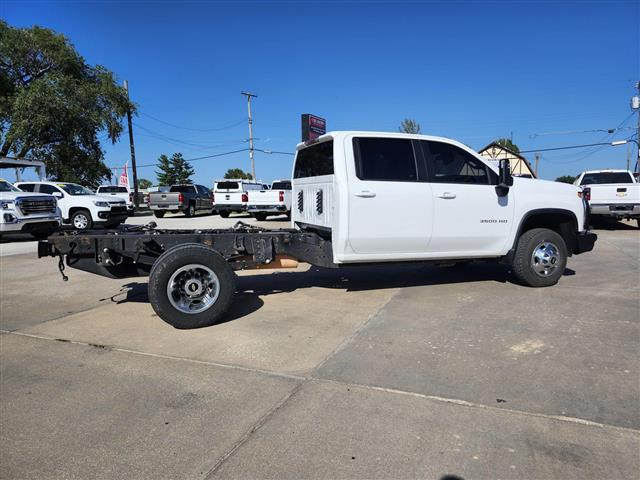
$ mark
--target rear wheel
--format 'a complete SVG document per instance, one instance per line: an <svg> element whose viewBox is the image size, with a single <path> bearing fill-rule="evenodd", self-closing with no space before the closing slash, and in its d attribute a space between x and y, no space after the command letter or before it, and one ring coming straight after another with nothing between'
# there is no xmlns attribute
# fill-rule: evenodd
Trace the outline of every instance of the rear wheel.
<svg viewBox="0 0 640 480"><path fill-rule="evenodd" d="M223 317L232 302L235 289L235 274L226 260L217 252L210 248L200 244L185 244L169 250L158 258L151 269L148 286L149 300L155 312L166 322L178 329L191 329L213 325Z"/></svg>
<svg viewBox="0 0 640 480"><path fill-rule="evenodd" d="M222 211L219 213L220 217L224 218L228 218L230 214L230 212L228 211Z"/></svg>
<svg viewBox="0 0 640 480"><path fill-rule="evenodd" d="M267 217L268 216L264 213L255 213L254 216L258 221L265 221Z"/></svg>
<svg viewBox="0 0 640 480"><path fill-rule="evenodd" d="M556 284L564 272L567 261L567 249L563 238L553 230L541 228L536 228L523 233L518 241L512 267L516 278L525 285L533 287L544 287Z"/></svg>
<svg viewBox="0 0 640 480"><path fill-rule="evenodd" d="M86 210L78 210L71 216L70 220L73 227L77 230L87 230L91 228L93 224L90 212Z"/></svg>
<svg viewBox="0 0 640 480"><path fill-rule="evenodd" d="M165 214L165 211L159 210L155 210L154 212L154 216L157 218L163 218Z"/></svg>
<svg viewBox="0 0 640 480"><path fill-rule="evenodd" d="M192 217L195 215L196 209L194 204L192 203L190 203L185 211L185 216L188 217Z"/></svg>

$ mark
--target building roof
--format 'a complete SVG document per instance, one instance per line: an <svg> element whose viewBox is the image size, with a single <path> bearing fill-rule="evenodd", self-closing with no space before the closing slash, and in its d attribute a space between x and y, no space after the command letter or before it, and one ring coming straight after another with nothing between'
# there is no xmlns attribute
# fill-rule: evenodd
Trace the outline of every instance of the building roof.
<svg viewBox="0 0 640 480"><path fill-rule="evenodd" d="M527 168L531 173L531 175L535 178L535 174L534 170L528 160L521 154L501 144L496 141L494 141L478 151L479 155L492 149L498 149L508 153L510 155L514 156L525 164Z"/></svg>

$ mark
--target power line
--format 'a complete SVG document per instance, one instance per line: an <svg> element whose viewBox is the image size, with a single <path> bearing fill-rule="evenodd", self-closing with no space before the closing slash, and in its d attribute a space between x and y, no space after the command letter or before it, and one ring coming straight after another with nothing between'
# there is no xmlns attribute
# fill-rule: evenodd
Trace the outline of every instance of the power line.
<svg viewBox="0 0 640 480"><path fill-rule="evenodd" d="M209 132L220 131L232 128L238 126L242 124L246 121L246 117L242 119L231 124L219 127L202 129L196 128L185 127L173 124L160 119L144 112L138 112L138 113L155 121L171 127L183 130L198 132Z"/></svg>
<svg viewBox="0 0 640 480"><path fill-rule="evenodd" d="M241 149L204 156L187 159L184 160L190 162L196 161L213 158L230 155L233 154L248 151L248 147L243 149ZM158 166L157 162L152 164L139 165L136 167L141 168L152 167L156 167ZM121 165L117 167L107 167L112 170L116 170L122 168Z"/></svg>

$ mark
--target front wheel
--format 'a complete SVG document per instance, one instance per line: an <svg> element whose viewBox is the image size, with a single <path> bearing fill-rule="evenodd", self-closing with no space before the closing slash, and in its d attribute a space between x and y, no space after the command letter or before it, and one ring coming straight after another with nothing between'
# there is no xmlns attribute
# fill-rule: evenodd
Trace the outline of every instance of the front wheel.
<svg viewBox="0 0 640 480"><path fill-rule="evenodd" d="M92 220L91 215L88 210L77 210L71 217L71 223L73 227L77 230L86 230L91 229L93 224Z"/></svg>
<svg viewBox="0 0 640 480"><path fill-rule="evenodd" d="M228 211L222 211L219 213L220 217L224 218L228 218L230 216L230 212Z"/></svg>
<svg viewBox="0 0 640 480"><path fill-rule="evenodd" d="M150 273L148 287L148 296L153 309L163 320L178 329L191 329L213 325L221 319L231 305L235 289L235 274L228 263L219 253L204 245L191 243L180 245L165 252L155 262Z"/></svg>
<svg viewBox="0 0 640 480"><path fill-rule="evenodd" d="M154 216L157 218L163 218L165 214L165 212L160 210L155 210L154 212Z"/></svg>
<svg viewBox="0 0 640 480"><path fill-rule="evenodd" d="M255 213L254 216L258 221L265 221L267 217L268 216L264 213Z"/></svg>
<svg viewBox="0 0 640 480"><path fill-rule="evenodd" d="M535 287L544 287L556 284L564 272L567 261L567 249L563 238L555 231L543 228L537 228L527 231L521 235L518 241L512 266L514 274L519 281L528 286Z"/></svg>

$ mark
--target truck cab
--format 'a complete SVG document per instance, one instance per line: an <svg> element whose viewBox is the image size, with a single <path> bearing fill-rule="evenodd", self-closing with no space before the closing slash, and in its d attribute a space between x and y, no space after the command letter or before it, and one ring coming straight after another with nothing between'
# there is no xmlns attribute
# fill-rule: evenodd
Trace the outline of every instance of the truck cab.
<svg viewBox="0 0 640 480"><path fill-rule="evenodd" d="M562 236L569 256L584 247L577 245L586 229L586 207L577 187L554 182L508 176L510 185L500 185L500 171L464 144L445 138L411 134L372 132L329 132L313 142L299 144L293 169L292 222L296 228L317 232L331 239L335 263L445 259L501 258L513 254L519 234L531 228L545 226Z"/></svg>

